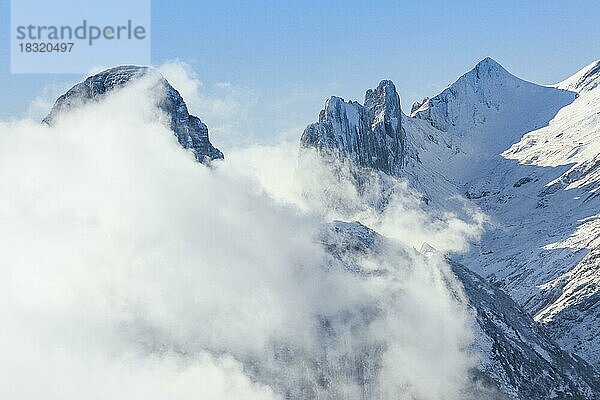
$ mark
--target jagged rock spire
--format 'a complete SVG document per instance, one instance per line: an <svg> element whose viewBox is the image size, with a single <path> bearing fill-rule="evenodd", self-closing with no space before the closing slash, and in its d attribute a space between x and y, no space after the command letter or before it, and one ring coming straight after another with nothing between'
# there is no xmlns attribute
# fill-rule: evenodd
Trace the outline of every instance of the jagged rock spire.
<svg viewBox="0 0 600 400"><path fill-rule="evenodd" d="M324 156L341 158L345 161L350 161L358 166L372 169L392 175L400 175L404 160L406 140L402 125L402 114L399 97L393 82L383 79L376 89L370 89L366 92L364 105L351 101L347 102L338 97L332 97L326 102L325 107L319 114L319 121L308 126L301 137L301 146L305 148L314 148Z"/></svg>

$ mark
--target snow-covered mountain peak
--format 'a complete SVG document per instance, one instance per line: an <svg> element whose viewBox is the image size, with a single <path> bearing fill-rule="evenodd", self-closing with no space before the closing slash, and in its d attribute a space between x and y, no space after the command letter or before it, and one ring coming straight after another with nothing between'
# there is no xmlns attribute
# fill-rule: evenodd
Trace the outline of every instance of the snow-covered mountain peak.
<svg viewBox="0 0 600 400"><path fill-rule="evenodd" d="M411 116L428 120L437 128L444 131L457 130L453 128L458 126L459 130L464 130L474 124L486 122L486 108L495 111L501 111L509 93L523 86L538 86L531 83L524 81L510 73L493 59L486 57L473 68L459 78L439 95L425 101L412 112Z"/></svg>
<svg viewBox="0 0 600 400"><path fill-rule="evenodd" d="M560 89L572 91L580 93L592 90L600 85L600 59L589 64L573 75L565 80L554 85L553 86Z"/></svg>
<svg viewBox="0 0 600 400"><path fill-rule="evenodd" d="M496 88L504 86L517 86L523 81L510 73L496 61L489 57L486 57L478 63L470 70L460 77L439 95L430 99L426 97L422 102L416 102L411 110L411 116L423 119L429 115L428 110L436 104L442 94L447 93L461 94L472 93L481 101L489 100L490 94L497 92ZM438 120L442 124L437 128L445 128L441 130L447 130L447 125ZM470 100L463 96L463 100Z"/></svg>
<svg viewBox="0 0 600 400"><path fill-rule="evenodd" d="M556 368L545 364L556 345L542 345L549 335L565 349L578 355L572 357L578 364L580 355L596 368L576 366L576 370L590 370L595 383L600 362L600 338L589 332L597 332L600 321L599 239L600 219L597 212L600 199L600 111L600 63L594 62L561 84L548 86L531 83L514 76L493 59L487 57L436 96L415 104L410 117L397 113L391 84L385 81L367 94L364 105L335 98L329 100L317 123L306 128L302 141L305 146L334 149L341 158L385 172L385 168L372 162L375 149L382 154L388 154L380 139L387 136L374 134L379 109L384 117L400 116L404 167L394 173L423 195L423 207L431 214L445 209L460 215L462 204L450 201L457 195L464 195L469 203L486 214L490 222L479 241L463 254L452 254L451 258L486 278L487 282L470 273L466 269L454 268L474 303L495 292L476 308L483 332L481 338L492 337L489 365L501 374L498 364L510 371L500 381L511 382L505 390L514 398L597 398L598 384L593 383L588 394L558 394L559 381L540 383L537 376L556 377ZM527 326L544 340L525 340L532 352L518 343L524 337L517 326ZM522 391L509 392L516 379L522 381ZM507 292L521 307L508 306L509 300L502 292ZM507 319L507 309L513 309L516 319ZM524 355L522 364L514 356L520 352ZM377 98L385 107L374 107ZM532 381L542 389L532 390ZM535 324L525 313L535 317ZM511 350L514 345L522 350Z"/></svg>
<svg viewBox="0 0 600 400"><path fill-rule="evenodd" d="M486 57L478 63L476 65L473 69L465 74L467 76L471 75L475 75L476 79L480 80L491 79L496 79L500 78L507 79L513 78L514 79L520 79L513 75L508 72L504 67L490 57Z"/></svg>
<svg viewBox="0 0 600 400"><path fill-rule="evenodd" d="M400 105L399 96L393 82L389 80L382 80L376 89L370 89L366 91L364 105L368 108L376 108L384 106L391 111L396 111L400 109Z"/></svg>
<svg viewBox="0 0 600 400"><path fill-rule="evenodd" d="M600 365L600 339L589 332L596 332L600 323L599 290L600 286L598 238L600 230L599 205L600 171L600 64L596 61L561 83L550 86L541 86L509 76L491 91L494 86L480 80L478 86L469 85L477 80L477 68L464 75L452 86L434 99L426 112L417 112L417 118L404 120L404 126L410 142L425 136L418 153L425 166L455 183L459 190L489 216L492 223L475 247L462 258L462 262L506 291L538 321L544 324L554 339L567 350L575 352L596 366ZM439 194L432 190L427 193L434 201ZM429 122L428 131L416 122ZM436 135L436 127L441 127L443 131ZM453 152L446 151L448 142Z"/></svg>
<svg viewBox="0 0 600 400"><path fill-rule="evenodd" d="M177 138L182 147L191 151L197 161L205 163L215 159L224 159L223 153L212 145L209 139L207 126L197 117L189 114L187 106L179 92L156 70L146 67L126 65L111 68L89 77L82 82L75 85L64 94L58 98L51 110L42 122L49 125L54 124L60 115L90 102L100 101L112 92L122 88L131 83L144 77L153 76L156 80L156 85L164 95L158 101L157 108L170 117L170 128Z"/></svg>
<svg viewBox="0 0 600 400"><path fill-rule="evenodd" d="M386 80L382 80L376 89L370 89L366 92L364 105L354 101L346 101L340 97L332 96L326 101L324 109L320 112L318 122L309 125L305 130L301 138L301 144L303 148L313 148L326 157L335 157L351 161L357 166L369 168L387 173L391 175L398 175L404 163L405 143L404 131L401 124L402 114L399 97L393 82Z"/></svg>
<svg viewBox="0 0 600 400"><path fill-rule="evenodd" d="M467 72L460 77L446 89L443 93L449 90L455 90L465 87L470 87L473 91L477 92L481 91L490 86L500 86L511 80L513 84L517 84L523 81L509 72L501 65L490 57L486 57L475 65L472 69ZM417 103L411 112L411 116L428 109L430 105L430 99L426 97L421 103Z"/></svg>
<svg viewBox="0 0 600 400"><path fill-rule="evenodd" d="M461 160L457 160L457 174L464 178L464 172L476 170L473 162L484 162L495 157L520 139L524 133L537 129L547 124L561 108L572 102L577 97L575 93L551 87L543 86L525 81L513 75L491 58L485 58L472 69L463 75L441 93L417 106L411 115L415 118L427 121L432 126L438 130L444 132Z"/></svg>
<svg viewBox="0 0 600 400"><path fill-rule="evenodd" d="M496 112L502 111L508 92L512 91L527 83L512 75L497 62L488 57L481 61L472 69L459 78L440 94L424 102L412 113L413 117L427 120L435 127L443 131L457 131L457 133L464 133L475 125L480 125L486 122L491 111Z"/></svg>
<svg viewBox="0 0 600 400"><path fill-rule="evenodd" d="M370 89L366 92L364 104L365 107L372 111L375 116L374 124L381 124L390 123L393 129L397 129L399 126L402 113L401 111L400 98L392 81L383 79L375 90Z"/></svg>

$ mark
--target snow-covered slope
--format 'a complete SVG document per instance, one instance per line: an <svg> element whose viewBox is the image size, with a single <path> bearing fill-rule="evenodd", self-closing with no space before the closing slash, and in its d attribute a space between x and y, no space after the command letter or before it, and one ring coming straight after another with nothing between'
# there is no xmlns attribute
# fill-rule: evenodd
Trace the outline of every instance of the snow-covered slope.
<svg viewBox="0 0 600 400"><path fill-rule="evenodd" d="M516 222L520 213L524 220L532 221L538 231L547 236L533 252L532 256L524 257L539 271L544 271L546 278L536 281L538 293L534 291L526 306L534 313L537 320L549 326L553 335L565 348L579 353L596 365L600 364L600 338L594 333L600 331L600 197L598 191L600 187L600 92L598 71L594 74L587 73L599 67L596 63L571 79L570 87L580 89L580 94L574 102L560 111L548 126L526 134L520 141L504 152L503 157L519 162L518 171L528 167L538 179L528 189L529 195L535 195L538 201L535 206L505 217ZM514 197L523 197L524 193Z"/></svg>
<svg viewBox="0 0 600 400"><path fill-rule="evenodd" d="M476 333L475 350L482 358L479 369L485 376L496 384L500 391L515 399L580 398L597 398L600 389L597 371L580 358L562 350L559 345L550 339L544 329L534 322L508 295L462 265L451 262L452 270L460 281L467 295L476 323L474 329Z"/></svg>
<svg viewBox="0 0 600 400"><path fill-rule="evenodd" d="M426 101L411 116L426 121L432 126L445 133L449 144L456 149L456 155L449 160L444 170L446 177L455 179L458 184L480 174L480 170L498 157L501 152L520 139L523 133L546 125L558 110L574 100L576 94L562 90L541 86L520 79L512 75L499 64L490 58L486 58L442 92Z"/></svg>
<svg viewBox="0 0 600 400"><path fill-rule="evenodd" d="M588 65L572 76L561 82L552 86L562 89L580 93L586 92L596 88L600 83L600 59Z"/></svg>
<svg viewBox="0 0 600 400"><path fill-rule="evenodd" d="M487 59L437 97L438 110L429 111L423 107L414 116L428 121L434 130L427 135L441 138L453 148L452 152L430 140L426 142L419 156L441 159L432 168L454 182L457 189L489 215L491 223L482 239L471 252L457 257L461 261L505 290L541 323L545 324L554 338L567 350L575 352L597 366L600 362L600 341L594 333L600 331L600 320L598 247L600 227L600 199L597 192L600 185L600 83L599 62L593 63L567 80L551 87L546 87L524 82L510 75L495 63ZM473 110L481 118L472 118L455 110ZM474 147L470 144L477 135L487 138ZM409 139L417 131L405 125ZM451 165L444 174L444 161ZM488 98L489 88L497 88ZM469 165L471 158L480 161ZM499 106L487 108L488 103ZM482 68L493 72L482 73ZM473 93L484 93L479 98ZM447 131L436 130L435 125Z"/></svg>

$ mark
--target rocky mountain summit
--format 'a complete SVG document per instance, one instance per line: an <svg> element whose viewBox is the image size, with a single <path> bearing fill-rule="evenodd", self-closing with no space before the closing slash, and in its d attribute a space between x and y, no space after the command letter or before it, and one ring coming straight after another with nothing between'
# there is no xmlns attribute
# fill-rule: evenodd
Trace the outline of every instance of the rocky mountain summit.
<svg viewBox="0 0 600 400"><path fill-rule="evenodd" d="M224 158L222 153L210 143L207 126L197 117L189 114L187 107L182 97L176 89L171 86L167 80L159 76L158 83L164 91L164 95L158 103L158 108L170 117L170 127L182 147L191 150L198 162L206 163L212 160ZM149 74L160 74L155 70L147 67L131 66L121 66L109 69L87 78L84 82L78 83L57 99L49 114L44 118L43 123L52 125L61 114L89 102L101 100L105 95Z"/></svg>
<svg viewBox="0 0 600 400"><path fill-rule="evenodd" d="M393 83L387 79L380 83L376 89L369 89L366 93L363 105L353 101L346 101L341 98L333 96L326 101L325 108L320 112L318 122L309 125L304 131L301 138L301 146L305 148L313 148L322 154L344 160L350 160L357 166L375 169L396 177L401 174L405 155L405 135L402 125L402 113L400 105L400 99Z"/></svg>

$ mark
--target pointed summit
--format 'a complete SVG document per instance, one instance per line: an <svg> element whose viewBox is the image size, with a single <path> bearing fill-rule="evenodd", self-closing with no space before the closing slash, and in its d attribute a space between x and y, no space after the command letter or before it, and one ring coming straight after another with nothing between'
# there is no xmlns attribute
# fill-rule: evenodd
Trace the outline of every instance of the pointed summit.
<svg viewBox="0 0 600 400"><path fill-rule="evenodd" d="M399 96L396 90L394 83L390 80L382 80L378 86L375 90L371 89L367 90L364 103L366 108L370 108L376 104L384 104L388 106L399 107Z"/></svg>
<svg viewBox="0 0 600 400"><path fill-rule="evenodd" d="M499 63L490 57L488 56L483 59L476 64L475 69L479 68L486 69L490 69L497 68L504 69Z"/></svg>
<svg viewBox="0 0 600 400"><path fill-rule="evenodd" d="M400 98L392 81L383 79L375 90L369 89L365 95L364 107L372 111L377 118L381 121L387 120L387 122L394 124L395 129L400 122L401 112Z"/></svg>
<svg viewBox="0 0 600 400"><path fill-rule="evenodd" d="M301 147L306 148L314 148L322 155L328 158L334 157L346 161L351 161L354 165L384 172L391 175L399 175L403 165L405 142L405 136L401 124L402 113L398 94L392 81L382 80L376 89L370 89L366 92L364 105L354 101L347 102L338 97L332 97L326 102L325 107L320 113L318 122L309 125L305 130L301 138Z"/></svg>
<svg viewBox="0 0 600 400"><path fill-rule="evenodd" d="M548 104L558 103L564 105L573 100L572 96L565 96L555 89L527 82L511 74L497 62L490 57L486 57L441 93L425 102L415 106L411 116L429 121L436 129L455 133L460 136L465 136L474 133L480 136L484 126L489 126L492 120L496 124L504 123L507 138L493 138L494 143L500 144L513 139L512 135L520 137L523 131L531 128L527 125L532 119L530 115L524 115L522 110L531 109L531 100L540 99L540 112L548 108ZM511 127L514 123L515 132L511 132ZM533 123L531 129L535 127Z"/></svg>
<svg viewBox="0 0 600 400"><path fill-rule="evenodd" d="M462 77L469 77L473 78L475 82L482 80L490 80L509 79L511 78L516 79L520 79L513 75L508 72L503 66L490 57L486 57L475 65L476 66Z"/></svg>

